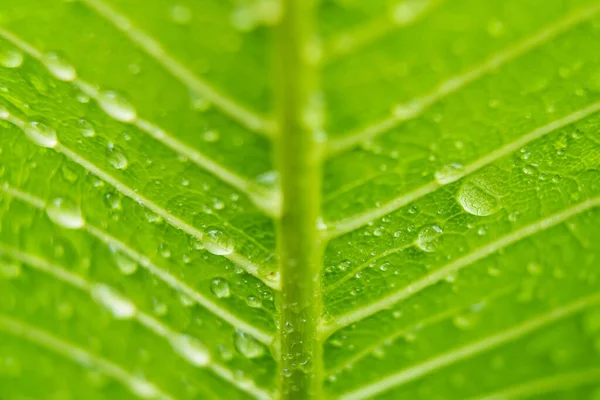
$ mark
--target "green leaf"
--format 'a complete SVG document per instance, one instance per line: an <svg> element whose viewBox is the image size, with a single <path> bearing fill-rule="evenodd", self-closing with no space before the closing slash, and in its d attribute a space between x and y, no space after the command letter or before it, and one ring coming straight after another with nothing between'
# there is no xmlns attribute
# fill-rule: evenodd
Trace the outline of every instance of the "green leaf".
<svg viewBox="0 0 600 400"><path fill-rule="evenodd" d="M600 1L596 0L177 0L4 0L0 6L0 399L272 399L599 399L600 390Z"/></svg>

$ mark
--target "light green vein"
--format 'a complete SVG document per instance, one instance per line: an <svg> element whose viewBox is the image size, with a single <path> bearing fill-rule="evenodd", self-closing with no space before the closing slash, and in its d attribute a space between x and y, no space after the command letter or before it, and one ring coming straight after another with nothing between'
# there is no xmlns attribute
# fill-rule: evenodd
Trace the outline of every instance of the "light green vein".
<svg viewBox="0 0 600 400"><path fill-rule="evenodd" d="M180 62L166 52L162 45L147 33L140 29L126 16L101 0L81 0L100 16L113 25L116 29L120 31L136 46L141 49L154 59L175 77L183 83L204 96L232 118L255 132L270 136L272 129L272 123L254 112L247 109L234 100L230 98L207 82L195 75Z"/></svg>
<svg viewBox="0 0 600 400"><path fill-rule="evenodd" d="M338 139L331 140L328 145L328 149L331 154L339 153L349 149L365 141L390 130L402 122L418 117L428 107L476 80L518 57L546 43L562 33L579 24L592 18L600 9L600 4L595 5L582 9L570 14L526 39L501 52L491 56L481 64L472 68L464 73L451 78L444 82L428 94L396 106L391 116Z"/></svg>
<svg viewBox="0 0 600 400"><path fill-rule="evenodd" d="M163 218L174 227L185 232L199 240L203 239L204 233L181 219L173 215L166 210L129 187L117 179L83 157L58 143L52 148L57 152L62 154L66 157L114 187L119 193L136 201ZM279 275L275 274L272 276L263 277L259 272L259 266L235 251L230 254L224 256L244 269L249 273L260 279L268 286L274 289L279 289ZM10 115L5 119L23 130L25 127L25 122L14 116Z"/></svg>
<svg viewBox="0 0 600 400"><path fill-rule="evenodd" d="M470 398L469 400L499 400L522 399L532 397L541 398L541 395L556 392L572 389L581 386L600 383L600 369L594 369L574 371L545 377L535 380L517 385L505 388L498 392Z"/></svg>
<svg viewBox="0 0 600 400"><path fill-rule="evenodd" d="M540 127L495 150L467 165L455 175L453 180L449 180L443 183L432 181L408 193L395 198L384 203L375 208L369 209L348 218L333 222L327 222L327 235L329 239L337 237L359 228L416 200L429 194L442 187L471 174L484 167L515 151L529 143L557 130L581 120L600 111L600 101L576 111L562 118Z"/></svg>
<svg viewBox="0 0 600 400"><path fill-rule="evenodd" d="M175 137L156 125L137 116L131 123L144 132L176 153L240 191L248 196L257 207L265 214L273 217L279 215L280 203L279 194L275 191L260 187L256 182L242 177L214 161L204 154L180 141ZM0 27L0 35L36 60L43 62L44 56L42 52L12 32ZM77 77L72 82L84 93L98 102L99 90L93 85Z"/></svg>
<svg viewBox="0 0 600 400"><path fill-rule="evenodd" d="M447 276L510 245L544 230L548 229L564 222L570 218L600 205L600 197L585 201L512 232L470 253L459 258L400 289L374 302L337 317L335 321L323 327L324 334L328 335L337 330L368 317L393 305L417 293L443 279Z"/></svg>
<svg viewBox="0 0 600 400"><path fill-rule="evenodd" d="M144 399L151 398L163 400L174 400L174 398L162 391L152 383L125 370L119 366L86 350L26 323L4 315L0 315L0 330L15 336L29 341L37 345L73 361L78 364L90 365L119 382L138 397Z"/></svg>
<svg viewBox="0 0 600 400"><path fill-rule="evenodd" d="M343 394L339 396L339 400L359 400L373 397L378 394L420 378L435 371L499 346L509 343L560 320L576 314L589 307L600 303L600 294L596 293L549 311L544 314L513 327L469 344L447 352L414 366L385 377L371 384Z"/></svg>
<svg viewBox="0 0 600 400"><path fill-rule="evenodd" d="M161 280L176 291L184 294L219 318L223 319L233 326L250 334L259 341L267 345L271 344L273 340L273 336L269 333L261 330L240 319L225 308L219 305L166 271L166 270L157 266L148 258L142 255L121 241L110 235L101 229L86 222L82 229L84 229L91 235L111 247L118 249L135 261L142 267ZM46 204L43 200L23 191L4 183L0 188L3 191L14 197L39 209L45 210Z"/></svg>
<svg viewBox="0 0 600 400"><path fill-rule="evenodd" d="M45 273L82 291L87 292L92 299L94 287L99 284L88 280L83 277L73 273L66 269L50 262L46 260L10 246L0 243L0 254L5 254L24 263L37 270ZM243 384L236 379L234 372L222 365L214 361L206 349L206 356L210 358L206 366L208 368L219 377L256 398L265 400L270 398L269 394L257 386L254 382L250 381ZM150 315L141 311L138 309L132 317L140 324L156 335L162 338L176 348L183 334L175 331ZM206 365L200 365L196 362L190 356L186 357L181 356L184 360L194 366L201 367Z"/></svg>

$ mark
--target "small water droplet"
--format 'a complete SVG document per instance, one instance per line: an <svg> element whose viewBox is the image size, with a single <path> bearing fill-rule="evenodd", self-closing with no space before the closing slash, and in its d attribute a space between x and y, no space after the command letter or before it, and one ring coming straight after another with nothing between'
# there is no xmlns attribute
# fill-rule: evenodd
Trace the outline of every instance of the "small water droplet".
<svg viewBox="0 0 600 400"><path fill-rule="evenodd" d="M170 342L176 352L178 353L192 364L198 366L206 366L210 360L210 355L204 346L196 339L187 335L179 335Z"/></svg>
<svg viewBox="0 0 600 400"><path fill-rule="evenodd" d="M137 118L137 112L131 103L121 94L117 92L109 90L110 91L103 91L98 94L98 101L101 108L114 119L124 122L134 122Z"/></svg>
<svg viewBox="0 0 600 400"><path fill-rule="evenodd" d="M127 255L119 250L115 248L110 248L116 263L121 273L125 275L132 275L137 271L138 267L138 263L131 258Z"/></svg>
<svg viewBox="0 0 600 400"><path fill-rule="evenodd" d="M93 125L88 121L84 119L79 119L77 122L77 126L81 135L84 137L88 138L90 137L94 137L96 133Z"/></svg>
<svg viewBox="0 0 600 400"><path fill-rule="evenodd" d="M251 295L247 297L247 303L250 307L254 308L258 308L261 307L262 303L262 302L260 298L256 296Z"/></svg>
<svg viewBox="0 0 600 400"><path fill-rule="evenodd" d="M75 68L61 55L55 52L51 52L44 55L42 61L48 70L58 79L64 81L71 81L75 80L77 76Z"/></svg>
<svg viewBox="0 0 600 400"><path fill-rule="evenodd" d="M100 304L109 310L116 319L128 319L133 317L136 312L136 307L131 301L119 293L115 289L103 284L97 284L92 289L92 297Z"/></svg>
<svg viewBox="0 0 600 400"><path fill-rule="evenodd" d="M6 120L7 119L10 117L10 113L5 105L0 105L0 119Z"/></svg>
<svg viewBox="0 0 600 400"><path fill-rule="evenodd" d="M42 122L36 121L27 122L24 128L24 132L29 139L38 145L44 147L51 148L55 147L58 141L55 129L49 125Z"/></svg>
<svg viewBox="0 0 600 400"><path fill-rule="evenodd" d="M194 91L192 91L191 93L190 91L190 96L191 108L196 111L202 112L207 110L211 107L211 102L204 96Z"/></svg>
<svg viewBox="0 0 600 400"><path fill-rule="evenodd" d="M6 262L2 260L0 260L0 277L2 277L8 279L13 279L18 278L21 274L21 266L18 264L10 262Z"/></svg>
<svg viewBox="0 0 600 400"><path fill-rule="evenodd" d="M126 169L128 165L128 161L123 150L118 146L114 145L113 143L109 143L107 147L107 155L108 161L113 168L120 170Z"/></svg>
<svg viewBox="0 0 600 400"><path fill-rule="evenodd" d="M265 352L264 346L255 339L250 335L242 331L238 330L235 334L235 346L239 353L247 358L252 359L261 357Z"/></svg>
<svg viewBox="0 0 600 400"><path fill-rule="evenodd" d="M204 237L203 240L204 247L211 253L217 255L228 255L232 253L234 249L233 241L223 232L217 229L212 229L207 232Z"/></svg>
<svg viewBox="0 0 600 400"><path fill-rule="evenodd" d="M445 166L434 174L435 180L441 185L449 184L461 178L463 174L464 168L461 164L453 163Z"/></svg>
<svg viewBox="0 0 600 400"><path fill-rule="evenodd" d="M84 224L84 220L80 208L71 200L60 198L56 198L46 207L46 212L49 218L55 223L69 229L76 229L81 228Z"/></svg>
<svg viewBox="0 0 600 400"><path fill-rule="evenodd" d="M176 5L171 8L170 13L171 19L174 23L183 25L189 23L192 18L192 14L190 10L186 7L182 5Z"/></svg>
<svg viewBox="0 0 600 400"><path fill-rule="evenodd" d="M218 131L212 130L208 130L203 133L203 140L208 143L212 143L216 142L220 139L220 135Z"/></svg>
<svg viewBox="0 0 600 400"><path fill-rule="evenodd" d="M480 216L487 216L496 213L501 207L498 198L480 186L473 182L467 181L460 188L457 197L458 201L465 211L473 215Z"/></svg>
<svg viewBox="0 0 600 400"><path fill-rule="evenodd" d="M137 378L129 381L129 385L132 392L138 396L145 399L154 399L159 397L160 393L156 386L152 384L144 379L140 378Z"/></svg>
<svg viewBox="0 0 600 400"><path fill-rule="evenodd" d="M230 289L229 284L227 280L223 278L216 278L212 280L211 285L211 292L216 296L219 298L226 298L230 297Z"/></svg>
<svg viewBox="0 0 600 400"><path fill-rule="evenodd" d="M2 49L0 52L0 66L7 68L19 68L22 64L24 59L22 53L14 49Z"/></svg>
<svg viewBox="0 0 600 400"><path fill-rule="evenodd" d="M429 7L432 0L404 0L399 2L392 8L391 13L391 18L394 23L400 26L406 25L411 23Z"/></svg>
<svg viewBox="0 0 600 400"><path fill-rule="evenodd" d="M416 241L416 245L424 251L429 252L434 252L439 245L442 238L443 232L441 228L436 225L430 225L423 228L419 233Z"/></svg>

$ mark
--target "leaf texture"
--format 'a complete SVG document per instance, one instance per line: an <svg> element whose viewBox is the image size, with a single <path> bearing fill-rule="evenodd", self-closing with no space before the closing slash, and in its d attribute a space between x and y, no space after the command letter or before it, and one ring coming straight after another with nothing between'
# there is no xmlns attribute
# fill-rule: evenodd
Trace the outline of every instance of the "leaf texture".
<svg viewBox="0 0 600 400"><path fill-rule="evenodd" d="M0 11L0 399L415 399L596 399L600 394L600 84L600 4L597 0L396 0L180 0L3 0Z"/></svg>

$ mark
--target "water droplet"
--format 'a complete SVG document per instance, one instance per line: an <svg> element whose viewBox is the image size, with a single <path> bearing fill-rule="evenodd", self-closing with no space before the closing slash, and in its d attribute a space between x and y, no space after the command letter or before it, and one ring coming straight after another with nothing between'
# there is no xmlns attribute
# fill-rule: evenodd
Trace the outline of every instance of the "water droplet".
<svg viewBox="0 0 600 400"><path fill-rule="evenodd" d="M62 56L60 54L53 52L45 54L42 60L47 69L58 79L64 81L71 81L75 80L77 76L75 68Z"/></svg>
<svg viewBox="0 0 600 400"><path fill-rule="evenodd" d="M178 353L192 364L198 366L206 366L210 360L209 354L205 347L196 339L187 335L179 335L170 342L176 352Z"/></svg>
<svg viewBox="0 0 600 400"><path fill-rule="evenodd" d="M2 49L0 52L0 66L7 68L17 68L21 66L23 62L23 57L22 53L16 50L12 49Z"/></svg>
<svg viewBox="0 0 600 400"><path fill-rule="evenodd" d="M136 307L130 300L123 296L114 289L104 284L97 284L92 289L92 297L100 304L109 310L116 319L128 319L133 317L136 312Z"/></svg>
<svg viewBox="0 0 600 400"><path fill-rule="evenodd" d="M235 346L239 353L246 357L250 359L258 358L262 356L265 352L264 346L255 339L250 335L242 331L237 330L235 334Z"/></svg>
<svg viewBox="0 0 600 400"><path fill-rule="evenodd" d="M391 18L394 23L400 26L406 25L412 22L420 15L429 7L432 0L405 0L398 3L392 8L391 13Z"/></svg>
<svg viewBox="0 0 600 400"><path fill-rule="evenodd" d="M88 121L84 119L79 119L77 122L77 126L81 135L84 137L94 137L96 133L93 125Z"/></svg>
<svg viewBox="0 0 600 400"><path fill-rule="evenodd" d="M0 260L0 277L2 277L8 279L13 279L18 278L21 274L21 266L18 264L10 262L6 262L2 260Z"/></svg>
<svg viewBox="0 0 600 400"><path fill-rule="evenodd" d="M137 112L131 103L121 94L111 90L98 93L98 101L101 108L114 119L124 122L134 122L137 118Z"/></svg>
<svg viewBox="0 0 600 400"><path fill-rule="evenodd" d="M115 248L110 248L118 268L124 275L132 275L137 271L138 267L138 263L131 258L127 255L119 250Z"/></svg>
<svg viewBox="0 0 600 400"><path fill-rule="evenodd" d="M256 296L251 295L247 297L247 303L250 307L254 308L258 308L261 307L262 303L261 299Z"/></svg>
<svg viewBox="0 0 600 400"><path fill-rule="evenodd" d="M212 130L208 130L203 133L203 140L208 143L212 143L216 142L220 139L220 135L218 131Z"/></svg>
<svg viewBox="0 0 600 400"><path fill-rule="evenodd" d="M51 148L55 147L58 142L56 132L54 128L44 123L37 121L32 121L27 123L24 128L24 132L29 139L38 145L44 147Z"/></svg>
<svg viewBox="0 0 600 400"><path fill-rule="evenodd" d="M465 211L473 215L480 216L487 216L496 213L501 207L498 198L474 182L468 181L461 186L458 193L457 199Z"/></svg>
<svg viewBox="0 0 600 400"><path fill-rule="evenodd" d="M129 381L130 388L133 393L142 398L147 399L154 399L159 397L160 393L158 389L152 384L144 379L140 378L137 378Z"/></svg>
<svg viewBox="0 0 600 400"><path fill-rule="evenodd" d="M463 174L464 168L461 164L453 163L443 167L440 171L435 172L434 176L436 181L441 185L448 184L453 182L461 178Z"/></svg>
<svg viewBox="0 0 600 400"><path fill-rule="evenodd" d="M5 120L9 118L10 117L10 113L6 107L2 105L0 105L0 119L4 119Z"/></svg>
<svg viewBox="0 0 600 400"><path fill-rule="evenodd" d="M182 5L176 5L171 8L170 12L170 16L172 21L177 24L186 24L190 22L192 18L192 14L190 10L186 7Z"/></svg>
<svg viewBox="0 0 600 400"><path fill-rule="evenodd" d="M219 298L228 298L230 295L230 289L228 281L222 278L216 278L212 280L211 285L211 290L214 295L215 295Z"/></svg>
<svg viewBox="0 0 600 400"><path fill-rule="evenodd" d="M196 111L202 112L205 111L209 109L211 105L210 101L204 96L194 91L193 90L190 94L191 108Z"/></svg>
<svg viewBox="0 0 600 400"><path fill-rule="evenodd" d="M80 208L71 200L60 198L54 200L47 206L46 211L49 218L55 223L69 229L76 229L81 228L84 224L84 220Z"/></svg>
<svg viewBox="0 0 600 400"><path fill-rule="evenodd" d="M128 167L128 161L123 150L118 146L114 145L113 143L109 143L107 147L107 155L108 161L115 169L122 170Z"/></svg>
<svg viewBox="0 0 600 400"><path fill-rule="evenodd" d="M217 229L212 229L207 232L204 237L203 240L204 247L211 253L217 255L228 255L232 253L234 249L233 241L223 232Z"/></svg>
<svg viewBox="0 0 600 400"><path fill-rule="evenodd" d="M423 250L427 252L434 252L437 248L441 241L443 233L442 229L436 225L429 225L422 229L419 233L416 241L416 245Z"/></svg>

